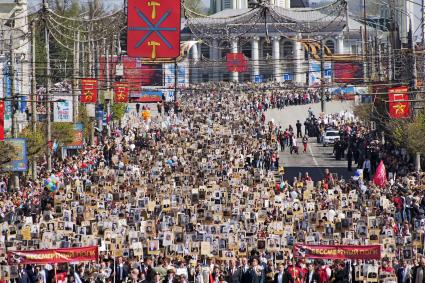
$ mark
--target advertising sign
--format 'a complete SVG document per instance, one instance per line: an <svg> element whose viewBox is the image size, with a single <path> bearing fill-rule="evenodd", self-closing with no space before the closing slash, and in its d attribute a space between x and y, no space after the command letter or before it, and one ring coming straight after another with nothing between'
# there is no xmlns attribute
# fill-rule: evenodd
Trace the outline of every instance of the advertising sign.
<svg viewBox="0 0 425 283"><path fill-rule="evenodd" d="M189 84L189 64L187 60L185 60L177 64L177 71L178 87L183 88L188 86ZM168 64L163 64L164 70L165 87L170 88L174 88L175 82L175 64L173 63L166 63Z"/></svg>
<svg viewBox="0 0 425 283"><path fill-rule="evenodd" d="M362 83L363 81L364 74L363 69L363 65L362 63L350 62L335 62L334 65L334 71L335 75L334 80L337 83L348 83L353 84L358 83Z"/></svg>
<svg viewBox="0 0 425 283"><path fill-rule="evenodd" d="M9 139L5 139L5 143L7 143L13 146L15 150L14 155L9 163L7 163L2 166L2 170L5 171L23 172L28 170L28 166L27 145L27 140L22 138L7 138Z"/></svg>
<svg viewBox="0 0 425 283"><path fill-rule="evenodd" d="M319 86L321 83L321 64L320 62L315 60L311 60L309 66L309 85L312 86ZM325 62L324 65L324 75L325 82L327 82L331 81L332 77L332 66L330 62Z"/></svg>
<svg viewBox="0 0 425 283"><path fill-rule="evenodd" d="M163 96L163 92L159 90L145 90L147 91L143 91L138 94L131 94L131 101L134 102L139 102L148 103L159 102L161 101Z"/></svg>
<svg viewBox="0 0 425 283"><path fill-rule="evenodd" d="M72 149L80 149L83 147L84 143L84 131L83 124L79 123L75 123L77 124L74 124L74 137L73 142L65 147L63 148Z"/></svg>
<svg viewBox="0 0 425 283"><path fill-rule="evenodd" d="M62 95L53 94L55 98L58 102L54 102L53 114L54 122L73 122L73 110L72 97L69 95Z"/></svg>

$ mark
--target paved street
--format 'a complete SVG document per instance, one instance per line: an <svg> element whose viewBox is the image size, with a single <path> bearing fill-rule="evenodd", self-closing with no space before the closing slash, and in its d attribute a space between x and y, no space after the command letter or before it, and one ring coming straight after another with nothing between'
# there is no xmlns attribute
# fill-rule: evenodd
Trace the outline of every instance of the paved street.
<svg viewBox="0 0 425 283"><path fill-rule="evenodd" d="M347 164L347 160L336 161L332 155L333 147L324 147L320 144L316 143L316 138L310 138L310 142L306 153L302 152L302 146L301 139L298 140L300 150L298 155L289 153L289 148L286 148L285 151L280 153L280 159L285 168L285 178L291 180L300 173L303 174L308 171L314 181L320 180L323 176L323 172L328 167L332 172L344 177L346 179L353 175L353 172L349 172L346 170ZM290 106L282 110L273 109L266 113L266 117L267 121L273 120L284 128L285 128L290 124L295 128L296 121L299 120L302 124L306 119L309 107L312 107L315 114L320 113L320 103L314 104L296 106ZM336 113L345 110L352 110L352 102L346 102L342 103L337 101L335 102L330 102L326 104L327 114ZM302 129L304 132L304 125Z"/></svg>

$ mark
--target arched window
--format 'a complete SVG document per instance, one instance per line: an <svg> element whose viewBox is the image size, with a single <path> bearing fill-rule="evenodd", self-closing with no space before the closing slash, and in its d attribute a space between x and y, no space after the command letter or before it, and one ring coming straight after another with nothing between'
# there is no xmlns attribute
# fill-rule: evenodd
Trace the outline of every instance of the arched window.
<svg viewBox="0 0 425 283"><path fill-rule="evenodd" d="M333 40L328 40L325 42L325 46L328 47L332 54L336 53L335 52L335 44Z"/></svg>
<svg viewBox="0 0 425 283"><path fill-rule="evenodd" d="M272 47L271 42L267 42L265 39L263 42L262 58L265 59L269 56L270 58L272 55Z"/></svg>
<svg viewBox="0 0 425 283"><path fill-rule="evenodd" d="M206 58L210 58L210 48L209 46L205 44L201 44L201 53L202 57Z"/></svg>
<svg viewBox="0 0 425 283"><path fill-rule="evenodd" d="M293 55L293 43L288 41L285 41L282 46L282 52L283 58L288 57L294 56Z"/></svg>

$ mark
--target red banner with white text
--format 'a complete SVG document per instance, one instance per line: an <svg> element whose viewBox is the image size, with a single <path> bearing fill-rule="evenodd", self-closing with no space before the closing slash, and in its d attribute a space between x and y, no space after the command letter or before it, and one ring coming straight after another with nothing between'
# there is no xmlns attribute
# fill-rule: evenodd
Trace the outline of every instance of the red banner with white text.
<svg viewBox="0 0 425 283"><path fill-rule="evenodd" d="M98 89L98 83L97 79L86 78L81 80L81 103L96 103L97 99Z"/></svg>
<svg viewBox="0 0 425 283"><path fill-rule="evenodd" d="M90 247L70 248L54 249L38 250L26 251L28 250L18 251L12 251L8 252L8 261L10 265L19 264L43 264L64 263L69 262L92 261L97 261L98 257L98 246L88 246Z"/></svg>
<svg viewBox="0 0 425 283"><path fill-rule="evenodd" d="M114 92L114 102L117 103L127 103L129 99L129 88L127 83L119 82L115 82L113 86Z"/></svg>
<svg viewBox="0 0 425 283"><path fill-rule="evenodd" d="M391 88L388 90L389 104L389 113L391 118L399 119L400 118L409 118L410 116L410 106L408 92L408 87L406 86L400 86L402 87L397 87Z"/></svg>
<svg viewBox="0 0 425 283"><path fill-rule="evenodd" d="M294 257L301 257L311 259L330 259L359 260L381 260L381 246L379 245L315 245L299 244L295 244L293 249Z"/></svg>

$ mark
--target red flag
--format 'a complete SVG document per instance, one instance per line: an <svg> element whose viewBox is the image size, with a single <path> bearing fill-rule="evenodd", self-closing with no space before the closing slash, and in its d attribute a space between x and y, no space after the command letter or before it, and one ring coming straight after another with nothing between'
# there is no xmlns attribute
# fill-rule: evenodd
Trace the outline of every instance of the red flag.
<svg viewBox="0 0 425 283"><path fill-rule="evenodd" d="M127 37L127 54L131 57L138 57L154 59L161 58L177 58L180 54L180 39L181 9L181 0L152 1L128 0L128 6L127 24L128 28Z"/></svg>
<svg viewBox="0 0 425 283"><path fill-rule="evenodd" d="M5 109L5 105L4 101L0 101L0 141L4 141L5 136L4 135L4 119Z"/></svg>
<svg viewBox="0 0 425 283"><path fill-rule="evenodd" d="M120 82L116 82L113 86L114 90L114 102L117 103L127 103L129 99L129 88L127 83Z"/></svg>
<svg viewBox="0 0 425 283"><path fill-rule="evenodd" d="M81 98L81 103L96 103L97 99L98 86L98 82L97 79L86 78L81 80L81 87L82 91Z"/></svg>
<svg viewBox="0 0 425 283"><path fill-rule="evenodd" d="M389 113L391 118L395 118L397 119L402 118L406 118L410 117L410 105L408 101L409 100L408 93L408 87L406 86L402 86L400 87L391 88L388 90L389 104Z"/></svg>
<svg viewBox="0 0 425 283"><path fill-rule="evenodd" d="M384 188L387 181L386 170L385 166L382 160L381 161L377 168L375 175L373 179L373 183L378 186L382 188Z"/></svg>
<svg viewBox="0 0 425 283"><path fill-rule="evenodd" d="M226 56L226 62L227 68L229 72L246 72L247 70L247 64L248 66L247 60L243 53L228 53Z"/></svg>

